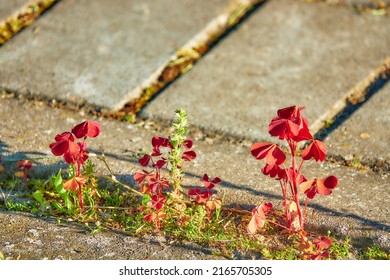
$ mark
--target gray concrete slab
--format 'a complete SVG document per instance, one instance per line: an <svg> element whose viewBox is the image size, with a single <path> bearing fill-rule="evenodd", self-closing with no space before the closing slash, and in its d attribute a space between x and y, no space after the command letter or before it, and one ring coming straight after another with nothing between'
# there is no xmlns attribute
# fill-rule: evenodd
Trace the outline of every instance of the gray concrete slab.
<svg viewBox="0 0 390 280"><path fill-rule="evenodd" d="M325 139L329 146L329 153L340 156L347 160L356 160L370 163L374 163L380 160L390 162L390 151L389 147L390 139L390 133L388 129L390 126L390 116L389 112L390 102L390 84L389 82L377 92L335 130Z"/></svg>
<svg viewBox="0 0 390 280"><path fill-rule="evenodd" d="M24 260L38 260L47 259L51 260L55 259L60 260L144 260L148 259L155 260L165 260L218 259L222 258L211 255L211 251L191 243L183 244L179 244L175 242L169 242L165 239L155 240L148 238L137 238L131 237L123 233L114 231L94 234L90 234L88 228L84 225L64 221L59 225L56 219L33 216L32 215L14 212L0 212L0 250L7 259L15 260L19 259Z"/></svg>
<svg viewBox="0 0 390 280"><path fill-rule="evenodd" d="M59 2L54 8L36 21L33 29L29 28L0 49L0 87L22 93L30 93L42 96L80 104L86 102L97 107L115 109L125 99L131 99L130 93L160 67L169 60L172 55L209 22L213 18L223 12L230 0L209 1L205 0L196 1L196 6L193 1L165 0L130 1L120 0L113 2L100 0L88 1L65 0Z"/></svg>
<svg viewBox="0 0 390 280"><path fill-rule="evenodd" d="M6 1L0 1L0 21L4 20L8 17L13 15L13 13L20 9L22 6L28 2L28 0L8 0Z"/></svg>
<svg viewBox="0 0 390 280"><path fill-rule="evenodd" d="M240 138L269 139L267 129L270 119L274 116L277 109L293 105L305 106L304 114L308 117L310 123L314 122L326 109L343 96L361 79L371 72L388 54L390 39L388 31L390 27L390 18L367 15L359 15L348 7L328 5L324 3L311 4L286 0L282 1L269 1L259 9L233 33L223 40L198 63L192 70L172 84L158 96L142 111L141 116L145 118L167 119L175 108L182 107L186 109L194 125L207 129L233 135Z"/></svg>
<svg viewBox="0 0 390 280"><path fill-rule="evenodd" d="M339 185L329 197L317 196L314 200L309 202L308 223L311 229L317 232L325 232L329 230L342 236L351 238L356 249L367 246L367 240L390 251L390 224L388 188L390 184L390 177L386 174L379 175L369 170L362 170L343 166L342 164L326 162L322 164L309 163L302 171L307 178L320 178L335 174L339 179ZM225 205L234 206L238 203L243 209L251 210L254 206L267 201L273 202L277 208L281 207L282 198L278 182L262 175L260 170L263 164L251 156L249 147L253 144L249 141L244 143L230 142L219 136L209 137L198 130L190 134L194 142L194 148L198 155L196 160L186 165L184 169L186 174L184 180L185 187L198 186L204 173L208 173L210 177L220 177L223 181L219 190L219 194L225 193ZM79 122L85 120L86 116L71 112L47 108L42 105L33 105L29 103L21 103L12 99L2 99L0 105L0 118L2 125L0 129L2 152L5 159L12 157L44 157L35 163L33 176L46 176L56 173L60 167L64 167L58 159L45 156L50 154L49 145L56 134L69 129ZM154 135L168 136L169 130L161 127L156 123L147 123L143 126L107 120L98 120L101 124L103 134L89 142L91 150L99 150L99 145L104 148L109 164L121 180L130 184L135 184L131 174L142 169L137 163L137 157L151 150L150 139ZM109 174L100 162L93 159L96 164L99 174Z"/></svg>

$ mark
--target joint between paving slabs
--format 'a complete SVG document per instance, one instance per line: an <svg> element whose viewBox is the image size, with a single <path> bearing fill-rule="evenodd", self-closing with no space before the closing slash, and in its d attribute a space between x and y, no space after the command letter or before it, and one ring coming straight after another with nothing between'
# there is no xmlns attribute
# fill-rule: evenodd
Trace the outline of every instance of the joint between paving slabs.
<svg viewBox="0 0 390 280"><path fill-rule="evenodd" d="M119 117L134 116L141 111L142 108L158 94L179 77L189 71L198 60L199 60L219 42L246 19L258 8L267 1L265 0L243 0L239 1L235 1L228 7L226 12L213 19L203 30L192 38L185 46L178 50L174 56L156 73L153 76L157 77L141 89L140 97L125 103L116 115Z"/></svg>
<svg viewBox="0 0 390 280"><path fill-rule="evenodd" d="M348 1L344 0L294 0L296 1L311 4L321 3L325 3L332 6L345 7L353 9L357 14L367 14L375 16L384 16L390 14L390 0L378 0L374 2L367 0L367 2L359 3L352 3Z"/></svg>
<svg viewBox="0 0 390 280"><path fill-rule="evenodd" d="M20 31L34 23L34 21L60 0L31 0L23 6L12 15L0 22L0 47L4 44Z"/></svg>
<svg viewBox="0 0 390 280"><path fill-rule="evenodd" d="M386 83L390 81L390 56L384 59L381 64L376 67L373 71L362 80L357 83L346 95L334 103L332 107L313 123L313 124L310 128L314 133L314 138L323 141L334 131L356 112L362 106L378 92L383 88ZM386 172L390 172L390 163L385 160L373 159L361 159L358 167L363 168L369 168L377 173ZM344 165L350 166L354 166L353 160L348 160L336 155L331 155L334 161L344 162Z"/></svg>

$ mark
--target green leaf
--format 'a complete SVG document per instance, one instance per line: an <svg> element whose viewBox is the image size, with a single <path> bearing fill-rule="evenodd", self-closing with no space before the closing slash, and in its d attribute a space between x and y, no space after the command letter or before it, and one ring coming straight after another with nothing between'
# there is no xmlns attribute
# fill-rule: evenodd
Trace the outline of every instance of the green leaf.
<svg viewBox="0 0 390 280"><path fill-rule="evenodd" d="M58 174L54 176L54 174L51 178L51 181L53 184L56 191L57 191L57 189L63 188L63 180L61 174L61 170L59 170Z"/></svg>
<svg viewBox="0 0 390 280"><path fill-rule="evenodd" d="M54 186L55 191L59 194L64 201L65 206L68 210L72 210L74 208L69 198L69 192L64 189L63 186L63 180L61 174L61 170L60 170L57 175L52 177L51 180Z"/></svg>
<svg viewBox="0 0 390 280"><path fill-rule="evenodd" d="M56 209L62 212L66 212L64 208L59 202L55 201L53 201L52 204Z"/></svg>
<svg viewBox="0 0 390 280"><path fill-rule="evenodd" d="M73 164L70 164L69 167L69 178L72 178L76 176L76 173L75 168Z"/></svg>
<svg viewBox="0 0 390 280"><path fill-rule="evenodd" d="M69 197L68 193L67 191L63 198L65 206L68 210L72 210L74 209L73 205L70 200Z"/></svg>
<svg viewBox="0 0 390 280"><path fill-rule="evenodd" d="M42 204L44 201L43 195L41 191L37 190L38 191L35 191L32 195L34 199L38 201L38 202Z"/></svg>
<svg viewBox="0 0 390 280"><path fill-rule="evenodd" d="M151 198L149 194L145 194L144 196L143 194L142 201L142 205L147 206L148 202L152 199Z"/></svg>

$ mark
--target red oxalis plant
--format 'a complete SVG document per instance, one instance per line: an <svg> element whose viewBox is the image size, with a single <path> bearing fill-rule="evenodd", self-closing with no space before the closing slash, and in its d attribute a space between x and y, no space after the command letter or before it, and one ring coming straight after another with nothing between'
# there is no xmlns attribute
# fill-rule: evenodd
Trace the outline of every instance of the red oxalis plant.
<svg viewBox="0 0 390 280"><path fill-rule="evenodd" d="M277 137L281 140L286 140L290 151L291 159L291 166L285 166L286 159L286 155L278 145L266 142L256 143L251 147L251 153L258 160L265 159L265 165L261 170L263 174L271 177L279 181L283 196L283 203L285 210L285 218L287 225L280 225L290 231L288 232L304 232L304 225L306 217L306 211L308 199L313 199L316 194L325 195L331 194L333 189L337 186L338 180L335 176L331 176L320 179L307 180L301 173L304 162L313 159L320 162L324 161L326 154L326 148L324 143L314 138L309 130L307 119L301 115L301 111L304 107L293 106L277 110L277 116L271 120L268 130L271 136ZM265 203L255 208L252 213L252 218L247 228L249 233L254 234L258 228L263 227L267 218L267 214L273 212L271 203ZM298 164L296 155L298 144L303 141L310 141L309 145L302 151L302 157L300 163ZM299 191L306 195L304 213L302 213L299 198ZM321 253L318 257L325 256Z"/></svg>
<svg viewBox="0 0 390 280"><path fill-rule="evenodd" d="M86 179L81 174L81 168L88 158L87 144L86 143L87 138L96 138L100 133L100 127L99 123L91 121L85 121L75 126L70 132L64 132L55 136L55 142L51 143L49 146L53 154L57 156L62 156L67 164L75 166L75 176L64 183L64 188L78 193L79 204L81 209L83 208L82 186L86 184ZM76 143L74 139L79 139L82 140Z"/></svg>

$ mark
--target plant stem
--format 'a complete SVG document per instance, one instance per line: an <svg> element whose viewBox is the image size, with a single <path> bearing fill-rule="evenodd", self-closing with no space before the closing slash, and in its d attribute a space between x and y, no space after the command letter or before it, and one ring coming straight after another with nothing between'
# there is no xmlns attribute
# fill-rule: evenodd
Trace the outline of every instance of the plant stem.
<svg viewBox="0 0 390 280"><path fill-rule="evenodd" d="M183 190L181 186L181 182L183 177L182 166L183 158L182 160L183 150L183 145L186 139L186 135L188 126L188 119L187 114L184 109L178 108L175 113L176 118L173 124L175 130L170 139L170 143L173 148L169 155L169 161L171 165L170 172L171 182L175 191L183 192Z"/></svg>
<svg viewBox="0 0 390 280"><path fill-rule="evenodd" d="M142 197L144 194L119 181L113 173L105 158L104 154L100 155L102 156L97 156L97 158L103 162L107 168L111 176L102 176L107 179L108 179L113 182L118 184L127 189L131 191L137 195Z"/></svg>
<svg viewBox="0 0 390 280"><path fill-rule="evenodd" d="M296 142L290 139L288 139L288 143L290 147L291 155L291 161L292 167L293 173L292 171L293 176L292 180L293 184L293 199L296 204L299 221L300 227L303 231L303 222L299 199L298 192L297 180L298 176L297 175L299 174L296 169L295 154L296 146Z"/></svg>
<svg viewBox="0 0 390 280"><path fill-rule="evenodd" d="M114 176L116 175L111 174L111 176L102 176L107 179L108 179L113 182L118 184L127 189L131 191L137 195L141 197L145 196L144 195L144 194L138 191L123 183L117 180L118 179Z"/></svg>

